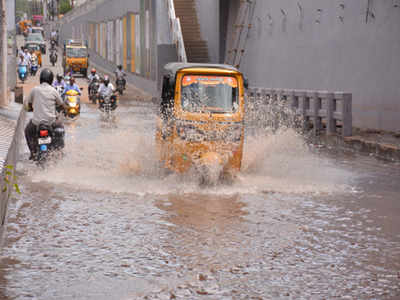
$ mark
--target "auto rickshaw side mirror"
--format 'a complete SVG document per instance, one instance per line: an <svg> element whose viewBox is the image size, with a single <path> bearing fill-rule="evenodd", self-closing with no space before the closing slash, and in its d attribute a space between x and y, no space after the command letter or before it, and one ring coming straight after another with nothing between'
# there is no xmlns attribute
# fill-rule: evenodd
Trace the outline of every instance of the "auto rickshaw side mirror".
<svg viewBox="0 0 400 300"><path fill-rule="evenodd" d="M249 82L247 78L244 78L243 84L245 89L248 89L249 87Z"/></svg>

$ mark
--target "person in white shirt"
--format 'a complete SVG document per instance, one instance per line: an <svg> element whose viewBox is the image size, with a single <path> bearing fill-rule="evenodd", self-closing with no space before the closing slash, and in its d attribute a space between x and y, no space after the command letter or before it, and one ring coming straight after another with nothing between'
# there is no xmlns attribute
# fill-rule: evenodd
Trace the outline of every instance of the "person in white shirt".
<svg viewBox="0 0 400 300"><path fill-rule="evenodd" d="M113 110L115 109L117 105L117 101L115 93L115 89L111 82L110 81L109 77L106 75L105 74L103 81L104 82L100 85L99 90L98 92L100 101L99 102L101 107L104 100L106 97L110 97L112 104L112 106L111 106Z"/></svg>

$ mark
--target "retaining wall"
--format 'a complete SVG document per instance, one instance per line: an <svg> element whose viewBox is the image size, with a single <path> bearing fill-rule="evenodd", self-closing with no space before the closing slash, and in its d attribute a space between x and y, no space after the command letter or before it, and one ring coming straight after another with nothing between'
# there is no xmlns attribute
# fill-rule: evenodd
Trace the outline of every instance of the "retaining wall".
<svg viewBox="0 0 400 300"><path fill-rule="evenodd" d="M157 42L158 40L156 14L157 6L155 0L146 1L142 0L115 0L111 1L92 1L64 17L61 22L60 33L61 40L75 38L87 40L91 53L97 53L94 57L97 61L96 64L101 64L111 72L115 70L118 64L123 65L124 70L133 75L132 80L136 86L155 96L157 95L158 63Z"/></svg>
<svg viewBox="0 0 400 300"><path fill-rule="evenodd" d="M290 89L336 90L349 91L353 96L353 120L356 127L396 131L400 130L400 15L400 3L396 0L355 0L351 1L313 0L294 1L290 0L258 0L256 6L252 27L242 62L241 69L248 77L253 86L272 86ZM236 16L238 0L231 0L231 20ZM234 28L231 22L230 28Z"/></svg>
<svg viewBox="0 0 400 300"><path fill-rule="evenodd" d="M24 139L24 129L26 117L25 110L21 109L14 133L4 164L5 168L2 168L0 176L0 188L1 186L0 195L0 232L1 230L0 239L0 243L2 239L2 235L6 219L7 213L8 202L13 190L13 184L15 183L13 179L13 175L15 174L15 169L19 158L20 148ZM5 180L7 170L11 172L12 176L8 176L8 178L10 181L8 185ZM12 166L12 169L7 169L6 166ZM4 191L4 187L8 187L6 191Z"/></svg>

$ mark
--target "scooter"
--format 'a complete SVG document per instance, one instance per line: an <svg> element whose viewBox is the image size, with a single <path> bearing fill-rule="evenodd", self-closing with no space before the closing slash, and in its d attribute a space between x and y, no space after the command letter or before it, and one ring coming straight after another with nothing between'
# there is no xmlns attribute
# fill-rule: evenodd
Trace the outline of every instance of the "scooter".
<svg viewBox="0 0 400 300"><path fill-rule="evenodd" d="M26 79L27 75L27 66L18 66L18 75L20 79L22 82L23 84Z"/></svg>
<svg viewBox="0 0 400 300"><path fill-rule="evenodd" d="M74 90L70 90L66 92L65 97L65 101L68 107L68 109L64 111L65 116L70 119L76 119L80 114L80 102L79 93Z"/></svg>
<svg viewBox="0 0 400 300"><path fill-rule="evenodd" d="M35 76L38 70L38 64L36 63L32 63L31 68L31 72L30 72L32 76Z"/></svg>

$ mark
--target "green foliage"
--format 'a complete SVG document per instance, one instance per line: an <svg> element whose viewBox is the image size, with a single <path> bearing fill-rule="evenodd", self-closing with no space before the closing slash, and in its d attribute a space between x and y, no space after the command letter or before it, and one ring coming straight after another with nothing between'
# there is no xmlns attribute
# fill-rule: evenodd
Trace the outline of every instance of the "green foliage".
<svg viewBox="0 0 400 300"><path fill-rule="evenodd" d="M72 9L71 5L69 0L60 0L59 5L59 10L60 14L65 14Z"/></svg>
<svg viewBox="0 0 400 300"><path fill-rule="evenodd" d="M14 175L14 168L12 165L8 165L6 166L5 167L5 173L4 180L5 184L2 191L4 193L8 191L9 195L10 197L11 195L14 190L17 194L21 194L21 191L17 182L17 176Z"/></svg>

